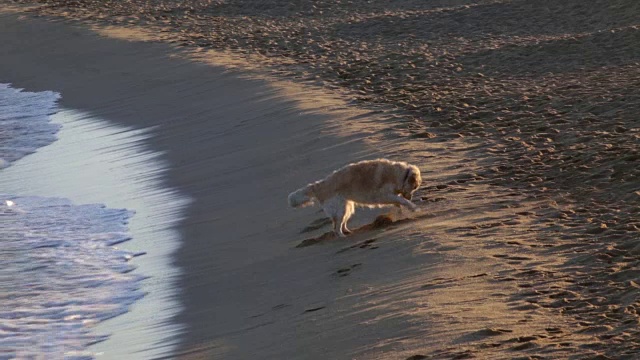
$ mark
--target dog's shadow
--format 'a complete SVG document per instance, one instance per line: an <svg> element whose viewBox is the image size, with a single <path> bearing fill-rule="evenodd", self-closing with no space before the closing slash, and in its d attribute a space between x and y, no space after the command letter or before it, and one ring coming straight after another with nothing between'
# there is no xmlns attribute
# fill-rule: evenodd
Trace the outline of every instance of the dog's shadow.
<svg viewBox="0 0 640 360"><path fill-rule="evenodd" d="M419 219L432 216L432 214L423 213L418 216L399 218L394 214L388 213L384 214L378 215L373 222L351 230L352 233L348 236L348 238L357 234L365 233L376 230L391 228L403 224L419 220ZM308 238L304 240L295 247L300 248L324 243L339 238L333 231L328 231L316 237ZM331 225L331 219L327 218L323 218L316 220L302 230L301 233L305 233L317 230L327 225Z"/></svg>

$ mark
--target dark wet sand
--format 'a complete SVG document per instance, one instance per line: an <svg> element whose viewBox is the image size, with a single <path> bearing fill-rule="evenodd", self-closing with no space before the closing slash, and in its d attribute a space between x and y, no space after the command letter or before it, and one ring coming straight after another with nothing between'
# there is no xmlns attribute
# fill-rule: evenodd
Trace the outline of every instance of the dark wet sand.
<svg viewBox="0 0 640 360"><path fill-rule="evenodd" d="M401 358L597 358L634 359L638 352L639 258L638 242L640 188L638 176L638 3L624 0L612 2L492 2L443 1L428 9L408 0L391 9L374 2L350 10L351 3L305 13L302 9L244 3L240 6L162 1L151 7L131 0L118 7L45 6L40 12L97 23L161 27L160 39L193 48L213 49L208 60L229 66L228 56L214 51L236 49L233 56L272 68L282 75L340 90L366 108L396 109L382 112L344 111L341 101L318 102L320 95L292 84L276 84L223 72L223 68L166 57L178 51L156 44L102 40L81 30L51 25L46 37L4 36L1 75L21 87L62 91L65 106L93 111L119 123L145 127L157 125L152 143L173 165L167 181L196 199L180 229L184 243L176 258L185 273L178 285L185 308L175 320L187 326L178 351L185 358ZM344 163L380 154L417 163L425 170L426 185L419 192L423 214L379 229L364 230L345 242L325 235L321 215L312 209L293 211L284 208L286 193ZM310 36L299 36L300 26L308 28ZM361 225L373 219L363 215Z"/></svg>

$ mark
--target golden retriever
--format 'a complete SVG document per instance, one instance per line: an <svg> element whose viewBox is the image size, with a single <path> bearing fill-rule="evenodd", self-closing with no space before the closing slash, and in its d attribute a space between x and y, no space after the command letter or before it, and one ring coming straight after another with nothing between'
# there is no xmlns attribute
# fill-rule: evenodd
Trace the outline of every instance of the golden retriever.
<svg viewBox="0 0 640 360"><path fill-rule="evenodd" d="M347 226L347 221L353 214L355 210L355 205L372 207L388 205L404 206L414 211L416 210L416 205L410 201L414 192L418 189L422 181L419 168L411 164L382 159L367 160L349 164L335 171L323 179L307 185L289 194L288 198L289 206L297 208L311 205L317 201L327 215L331 218L335 234L343 238L350 232Z"/></svg>

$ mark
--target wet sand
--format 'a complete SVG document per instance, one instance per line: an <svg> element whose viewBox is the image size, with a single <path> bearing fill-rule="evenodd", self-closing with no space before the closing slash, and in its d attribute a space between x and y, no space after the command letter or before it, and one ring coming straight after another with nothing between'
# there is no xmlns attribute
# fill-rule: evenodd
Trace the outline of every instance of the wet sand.
<svg viewBox="0 0 640 360"><path fill-rule="evenodd" d="M430 7L409 1L391 7L377 3L345 2L328 8L284 6L279 3L157 2L152 6L130 1L117 6L65 6L49 1L37 13L62 16L94 25L134 25L158 30L150 39L182 45L182 51L159 44L105 40L80 28L39 24L72 36L31 38L25 32L5 40L2 75L19 86L60 91L69 106L98 113L116 123L155 128L152 143L172 165L166 181L196 199L179 229L183 242L175 263L185 271L178 285L184 309L174 321L186 326L178 352L183 358L401 358L600 358L633 359L638 353L639 260L638 245L640 207L638 97L638 3L629 1L601 2L487 2L442 1ZM313 209L294 211L285 208L286 193L347 162L381 155L416 162L425 172L419 215L391 214L396 223L364 229L345 241L331 238L321 214ZM167 55L193 52L208 63L198 63ZM373 222L374 213L355 217L360 225ZM113 32L111 36L135 36L135 32ZM297 83L263 79L274 75ZM255 73L257 67L271 69L271 74ZM24 43L37 45L37 50L24 49ZM226 71L232 65L245 73Z"/></svg>

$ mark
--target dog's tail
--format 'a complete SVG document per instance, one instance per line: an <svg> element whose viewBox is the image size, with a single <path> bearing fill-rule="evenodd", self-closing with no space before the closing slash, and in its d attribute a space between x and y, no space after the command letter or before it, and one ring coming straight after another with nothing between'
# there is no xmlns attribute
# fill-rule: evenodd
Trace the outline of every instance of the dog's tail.
<svg viewBox="0 0 640 360"><path fill-rule="evenodd" d="M288 202L290 206L296 208L309 206L314 204L314 199L312 188L312 184L310 184L293 192L289 194L288 198Z"/></svg>

